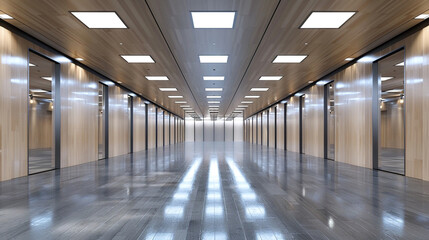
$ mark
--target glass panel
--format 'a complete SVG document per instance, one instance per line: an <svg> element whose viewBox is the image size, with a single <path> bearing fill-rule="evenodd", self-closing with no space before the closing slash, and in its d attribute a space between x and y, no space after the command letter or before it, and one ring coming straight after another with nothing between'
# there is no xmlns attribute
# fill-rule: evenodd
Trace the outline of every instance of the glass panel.
<svg viewBox="0 0 429 240"><path fill-rule="evenodd" d="M327 118L327 135L328 133L327 155L328 159L330 159L334 160L335 158L335 112L334 91L333 82L329 84L328 85L328 100L327 109L328 113Z"/></svg>
<svg viewBox="0 0 429 240"><path fill-rule="evenodd" d="M29 115L29 161L28 166L30 174L50 170L55 168L54 147L54 107L53 100L54 96L53 91L54 70L55 64L51 61L31 52L29 56L30 63L32 64L29 68Z"/></svg>
<svg viewBox="0 0 429 240"><path fill-rule="evenodd" d="M404 144L404 91L404 66L398 63L404 63L404 52L400 51L380 61L378 67L379 71L378 75L381 82L380 97L379 139L379 151L378 168L384 170L401 174L404 174L404 161L405 157Z"/></svg>
<svg viewBox="0 0 429 240"><path fill-rule="evenodd" d="M98 105L98 159L104 159L106 155L105 154L105 130L104 119L105 115L104 111L105 111L104 90L104 86L103 84L99 84Z"/></svg>

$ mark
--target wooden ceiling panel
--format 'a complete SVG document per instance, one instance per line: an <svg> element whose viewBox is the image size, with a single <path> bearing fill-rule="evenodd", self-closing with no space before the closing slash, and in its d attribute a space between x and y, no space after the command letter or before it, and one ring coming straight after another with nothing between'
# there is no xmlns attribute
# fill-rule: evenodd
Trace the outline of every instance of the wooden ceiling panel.
<svg viewBox="0 0 429 240"><path fill-rule="evenodd" d="M229 116L244 99L244 95L260 95L260 99L252 99L253 103L245 111L245 117L281 99L325 75L346 63L345 58L359 56L420 22L413 18L429 9L429 0L408 0L406 5L404 1L380 0L305 0L297 1L263 0L145 0L105 0L101 1L73 0L52 1L48 0L2 0L1 10L15 18L9 22L72 57L81 57L85 59L83 63L114 80L123 82L125 86L181 116L183 112L179 104L173 103L178 99L168 99L168 95L183 95L185 100L201 116L208 116L207 95L218 95L218 92L205 93L205 87L223 87L222 97L218 116ZM71 15L69 11L116 11L129 28L125 29L89 29ZM193 29L190 11L237 11L234 29ZM358 11L355 15L339 29L303 29L299 28L312 11ZM309 56L300 64L273 64L272 60L279 54L305 54ZM156 64L127 64L119 54L150 54L154 59ZM200 64L198 58L199 54L224 54L229 56L228 64ZM144 78L148 75L167 75L171 81L149 81ZM285 76L279 81L258 81L261 75L278 75ZM202 81L203 75L218 75L225 76L225 81ZM177 87L179 92L160 92L158 87ZM250 92L251 87L269 87L267 92Z"/></svg>

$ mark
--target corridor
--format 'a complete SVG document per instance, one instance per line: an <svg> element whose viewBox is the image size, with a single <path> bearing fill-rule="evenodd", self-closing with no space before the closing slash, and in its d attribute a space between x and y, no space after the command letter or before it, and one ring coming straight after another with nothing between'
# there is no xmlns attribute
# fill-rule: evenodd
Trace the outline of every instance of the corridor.
<svg viewBox="0 0 429 240"><path fill-rule="evenodd" d="M195 142L178 144L98 161L6 181L0 183L0 225L1 239L198 239L401 239L426 239L429 232L429 182L351 165L247 143L209 142Z"/></svg>

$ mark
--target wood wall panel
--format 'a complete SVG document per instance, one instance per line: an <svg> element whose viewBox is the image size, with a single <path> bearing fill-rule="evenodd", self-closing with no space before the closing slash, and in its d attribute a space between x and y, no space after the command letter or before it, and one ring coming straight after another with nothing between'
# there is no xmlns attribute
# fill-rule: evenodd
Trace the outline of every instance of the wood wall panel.
<svg viewBox="0 0 429 240"><path fill-rule="evenodd" d="M277 120L276 122L277 140L277 149L284 149L285 137L284 134L284 116L285 113L284 104L278 104L276 105L277 109L277 113L276 116Z"/></svg>
<svg viewBox="0 0 429 240"><path fill-rule="evenodd" d="M28 72L27 49L28 43L4 28L0 28L0 95L0 180L6 180L27 175L27 171L28 167L27 162L28 153L27 152L28 145L27 144L27 113L28 91L27 87L28 81Z"/></svg>
<svg viewBox="0 0 429 240"><path fill-rule="evenodd" d="M287 150L290 151L295 152L299 152L300 148L299 143L299 113L300 103L299 105L300 98L298 97L291 97L288 101L287 105L286 106L286 114L287 142Z"/></svg>
<svg viewBox="0 0 429 240"><path fill-rule="evenodd" d="M170 127L170 114L167 112L165 112L164 117L164 145L166 146L170 145L170 131L169 133Z"/></svg>
<svg viewBox="0 0 429 240"><path fill-rule="evenodd" d="M253 144L257 144L257 116L253 116L252 119L252 142Z"/></svg>
<svg viewBox="0 0 429 240"><path fill-rule="evenodd" d="M133 100L133 151L136 152L141 151L146 149L146 104L145 104L143 99L139 97L134 97Z"/></svg>
<svg viewBox="0 0 429 240"><path fill-rule="evenodd" d="M164 138L164 112L162 109L158 108L157 113L157 147L162 147L164 146L163 142Z"/></svg>
<svg viewBox="0 0 429 240"><path fill-rule="evenodd" d="M148 130L147 128L148 134L148 139L147 137L148 145L148 149L155 148L156 146L156 109L155 105L151 104L149 104L147 105L148 109L148 120L147 118L148 124Z"/></svg>
<svg viewBox="0 0 429 240"><path fill-rule="evenodd" d="M119 156L130 152L130 110L128 104L129 97L128 96L128 92L117 86L109 86L109 110L108 114L109 120L109 157Z"/></svg>
<svg viewBox="0 0 429 240"><path fill-rule="evenodd" d="M404 144L405 134L404 130L405 124L403 104L399 100L392 104L383 104L383 110L380 115L380 146L383 148L391 148L404 149Z"/></svg>
<svg viewBox="0 0 429 240"><path fill-rule="evenodd" d="M176 120L175 121L176 117L174 115L170 115L170 127L169 134L170 134L169 138L170 144L175 144L174 139L175 141L174 136L174 128L175 124L174 124Z"/></svg>
<svg viewBox="0 0 429 240"><path fill-rule="evenodd" d="M303 111L303 141L303 153L314 156L324 158L324 86L314 85L305 91L305 101Z"/></svg>
<svg viewBox="0 0 429 240"><path fill-rule="evenodd" d="M270 108L269 107L268 114L269 114L268 117L268 146L272 148L275 148L276 137L275 132L275 106L274 106Z"/></svg>
<svg viewBox="0 0 429 240"><path fill-rule="evenodd" d="M29 149L48 148L53 147L53 113L50 108L52 103L41 101L34 99L34 103L29 103L29 127L29 140L28 138Z"/></svg>

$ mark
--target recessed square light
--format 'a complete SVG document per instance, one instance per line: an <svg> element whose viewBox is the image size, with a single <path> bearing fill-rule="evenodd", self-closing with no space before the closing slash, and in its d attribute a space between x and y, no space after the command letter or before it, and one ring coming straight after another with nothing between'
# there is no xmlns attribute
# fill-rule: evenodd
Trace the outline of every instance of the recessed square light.
<svg viewBox="0 0 429 240"><path fill-rule="evenodd" d="M205 88L205 91L223 91L223 88Z"/></svg>
<svg viewBox="0 0 429 240"><path fill-rule="evenodd" d="M245 98L256 98L254 99L261 97L259 96L245 96Z"/></svg>
<svg viewBox="0 0 429 240"><path fill-rule="evenodd" d="M127 28L127 27L117 14L116 12L71 12L73 15L85 25L89 28L99 28L103 29L112 28Z"/></svg>
<svg viewBox="0 0 429 240"><path fill-rule="evenodd" d="M40 77L43 79L50 81L52 81L52 77L46 76L48 77Z"/></svg>
<svg viewBox="0 0 429 240"><path fill-rule="evenodd" d="M404 66L404 62L401 62L397 64L394 66L403 67Z"/></svg>
<svg viewBox="0 0 429 240"><path fill-rule="evenodd" d="M221 96L207 96L208 99L217 99L221 98Z"/></svg>
<svg viewBox="0 0 429 240"><path fill-rule="evenodd" d="M184 101L175 101L175 103L180 104L186 104L188 102Z"/></svg>
<svg viewBox="0 0 429 240"><path fill-rule="evenodd" d="M355 14L357 12L312 12L305 22L303 24L300 28L325 28L332 29L339 28Z"/></svg>
<svg viewBox="0 0 429 240"><path fill-rule="evenodd" d="M226 55L199 55L200 63L227 63L228 59L228 56Z"/></svg>
<svg viewBox="0 0 429 240"><path fill-rule="evenodd" d="M169 80L167 76L146 76L147 80L154 81L165 81Z"/></svg>
<svg viewBox="0 0 429 240"><path fill-rule="evenodd" d="M281 79L283 77L281 76L261 76L259 80L264 81L277 81Z"/></svg>
<svg viewBox="0 0 429 240"><path fill-rule="evenodd" d="M4 13L1 13L0 15L0 19L7 20L13 19L14 18L9 15Z"/></svg>
<svg viewBox="0 0 429 240"><path fill-rule="evenodd" d="M170 98L183 98L183 96L167 96Z"/></svg>
<svg viewBox="0 0 429 240"><path fill-rule="evenodd" d="M421 14L416 17L415 18L415 19L419 19L423 20L429 18L429 14Z"/></svg>
<svg viewBox="0 0 429 240"><path fill-rule="evenodd" d="M306 55L278 55L273 61L273 63L300 63L308 56Z"/></svg>
<svg viewBox="0 0 429 240"><path fill-rule="evenodd" d="M240 103L245 104L250 104L254 102L252 101L243 101Z"/></svg>
<svg viewBox="0 0 429 240"><path fill-rule="evenodd" d="M270 88L251 88L250 92L251 91L266 91Z"/></svg>
<svg viewBox="0 0 429 240"><path fill-rule="evenodd" d="M29 63L29 67L35 67L36 65L32 63Z"/></svg>
<svg viewBox="0 0 429 240"><path fill-rule="evenodd" d="M218 104L221 102L219 101L208 101L208 104Z"/></svg>
<svg viewBox="0 0 429 240"><path fill-rule="evenodd" d="M155 61L153 59L150 55L121 55L122 58L129 63L155 63Z"/></svg>
<svg viewBox="0 0 429 240"><path fill-rule="evenodd" d="M203 76L203 80L207 80L218 81L222 81L224 80L224 76Z"/></svg>
<svg viewBox="0 0 429 240"><path fill-rule="evenodd" d="M177 91L177 88L159 88L160 91L171 91L169 92L173 91Z"/></svg>
<svg viewBox="0 0 429 240"><path fill-rule="evenodd" d="M354 59L355 58L346 58L345 61L350 61Z"/></svg>
<svg viewBox="0 0 429 240"><path fill-rule="evenodd" d="M384 81L389 80L394 78L392 77L383 77L382 75L381 80L382 81Z"/></svg>
<svg viewBox="0 0 429 240"><path fill-rule="evenodd" d="M235 16L235 12L191 12L191 16L193 21L193 24L194 28L233 28Z"/></svg>

